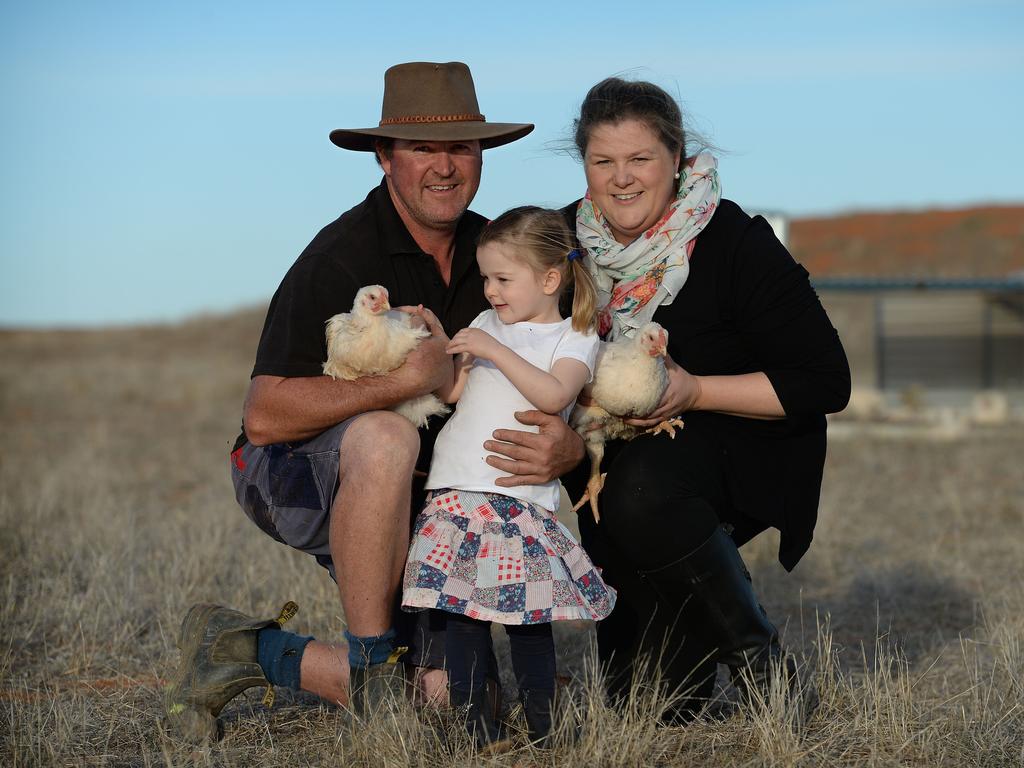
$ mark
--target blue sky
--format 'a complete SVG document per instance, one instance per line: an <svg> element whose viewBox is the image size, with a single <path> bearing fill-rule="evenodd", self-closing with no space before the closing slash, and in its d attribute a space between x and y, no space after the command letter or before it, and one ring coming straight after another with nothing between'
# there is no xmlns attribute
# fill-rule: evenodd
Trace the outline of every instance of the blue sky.
<svg viewBox="0 0 1024 768"><path fill-rule="evenodd" d="M473 207L488 216L520 203L564 204L584 191L578 163L555 151L588 87L607 75L625 73L655 81L679 97L692 123L720 147L724 194L750 209L769 209L799 215L1024 201L1024 44L1024 3L940 0L835 2L457 3L63 2L0 4L0 326L89 325L174 320L199 312L219 312L268 299L288 266L318 229L360 200L380 176L371 156L338 150L326 138L331 128L373 126L379 118L383 70L401 61L466 61L473 70L482 109L490 120L537 123L535 133L521 141L486 153L483 185Z"/></svg>

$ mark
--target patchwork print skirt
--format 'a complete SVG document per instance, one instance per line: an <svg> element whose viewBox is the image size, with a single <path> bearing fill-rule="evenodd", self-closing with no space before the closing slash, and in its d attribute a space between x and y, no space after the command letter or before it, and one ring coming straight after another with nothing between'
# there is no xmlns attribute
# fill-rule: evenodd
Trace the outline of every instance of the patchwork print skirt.
<svg viewBox="0 0 1024 768"><path fill-rule="evenodd" d="M605 583L581 546L551 512L528 502L493 493L443 489L429 492L425 506L417 519L404 576L403 609L436 608L478 619L506 624L531 624L570 619L601 620L609 615L615 603L615 591Z"/></svg>

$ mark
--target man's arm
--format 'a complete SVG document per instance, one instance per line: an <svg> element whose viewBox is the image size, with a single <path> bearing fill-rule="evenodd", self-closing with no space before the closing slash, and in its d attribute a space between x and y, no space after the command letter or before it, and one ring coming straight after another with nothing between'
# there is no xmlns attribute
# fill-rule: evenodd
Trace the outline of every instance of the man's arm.
<svg viewBox="0 0 1024 768"><path fill-rule="evenodd" d="M433 317L424 320L432 336L423 339L409 355L401 367L384 376L368 376L353 381L335 380L327 376L305 377L285 377L258 375L252 379L244 406L243 421L247 438L256 446L307 439L344 420L360 413L387 408L412 397L434 391L445 381L445 366L451 366L451 360L444 350L448 340Z"/></svg>

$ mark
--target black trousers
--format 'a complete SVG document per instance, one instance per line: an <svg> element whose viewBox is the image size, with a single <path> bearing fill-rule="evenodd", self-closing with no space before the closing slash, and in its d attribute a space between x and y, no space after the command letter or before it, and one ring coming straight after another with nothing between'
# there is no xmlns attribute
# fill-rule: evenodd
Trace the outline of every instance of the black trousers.
<svg viewBox="0 0 1024 768"><path fill-rule="evenodd" d="M718 525L728 523L739 546L767 527L764 523L741 517L730 505L726 489L727 464L721 448L698 428L688 425L672 437L643 435L632 441L607 443L602 469L608 473L599 501L601 524L596 524L587 506L578 511L582 543L608 583L619 591L614 613L597 626L598 652L608 675L609 692L614 696L627 693L639 661L655 665L667 686L686 693L683 710L695 708L712 693L715 672L714 641L701 630L706 625L693 602L668 603L647 584L643 572L659 569L686 556L707 540ZM578 468L562 479L573 501L583 493L591 464L586 458Z"/></svg>

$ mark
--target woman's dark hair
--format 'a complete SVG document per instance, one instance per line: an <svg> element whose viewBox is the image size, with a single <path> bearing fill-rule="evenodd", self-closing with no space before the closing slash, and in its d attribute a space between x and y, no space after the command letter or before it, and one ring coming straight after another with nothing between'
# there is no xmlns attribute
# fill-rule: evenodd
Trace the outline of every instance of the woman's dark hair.
<svg viewBox="0 0 1024 768"><path fill-rule="evenodd" d="M575 145L581 159L585 154L591 132L598 125L632 119L645 123L671 152L680 151L680 168L686 160L686 133L683 126L681 110L675 99L657 85L646 81L632 81L610 76L593 86L587 94L581 106L579 118L573 122Z"/></svg>

